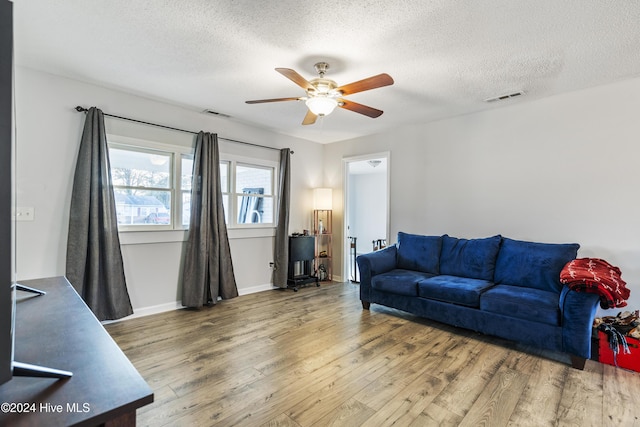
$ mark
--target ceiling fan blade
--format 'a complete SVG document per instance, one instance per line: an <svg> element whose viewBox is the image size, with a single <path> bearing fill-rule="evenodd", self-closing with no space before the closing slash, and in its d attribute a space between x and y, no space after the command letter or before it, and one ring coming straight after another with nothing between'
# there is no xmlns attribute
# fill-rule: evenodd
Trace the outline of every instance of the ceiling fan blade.
<svg viewBox="0 0 640 427"><path fill-rule="evenodd" d="M275 70L295 83L299 86L306 90L315 90L314 86L302 76L294 70L286 68L276 68Z"/></svg>
<svg viewBox="0 0 640 427"><path fill-rule="evenodd" d="M306 115L302 123L304 125L310 125L315 123L317 118L317 116L309 110L308 110Z"/></svg>
<svg viewBox="0 0 640 427"><path fill-rule="evenodd" d="M335 90L342 92L342 95L347 95L381 87L392 85L394 81L391 76L385 73L377 75L358 81L345 85L339 87Z"/></svg>
<svg viewBox="0 0 640 427"><path fill-rule="evenodd" d="M291 101L296 101L301 99L298 97L290 97L288 98L282 98L268 99L256 100L244 101L248 104L266 103L270 102Z"/></svg>
<svg viewBox="0 0 640 427"><path fill-rule="evenodd" d="M383 111L361 104L351 101L343 99L338 99L339 105L342 108L362 114L372 118L376 118L383 114Z"/></svg>

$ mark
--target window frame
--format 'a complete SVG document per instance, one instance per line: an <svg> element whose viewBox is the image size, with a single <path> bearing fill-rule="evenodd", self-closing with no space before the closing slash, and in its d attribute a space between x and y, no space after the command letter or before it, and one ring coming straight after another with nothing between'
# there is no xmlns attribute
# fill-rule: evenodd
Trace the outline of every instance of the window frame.
<svg viewBox="0 0 640 427"><path fill-rule="evenodd" d="M184 190L182 187L182 162L184 158L192 160L192 166L193 166L194 154L193 150L186 152L180 151L178 154L179 158L176 162L181 164L177 167L176 176L176 191L180 200L176 200L176 209L179 209L179 216L176 220L176 225L179 226L173 229L178 230L188 230L189 226L190 218L186 218L187 224L185 225L184 211L183 196L185 193L189 193L189 202L191 206L191 197L193 186L193 167L190 173L191 175L191 185L189 190ZM189 209L189 214L191 211L189 207Z"/></svg>
<svg viewBox="0 0 640 427"><path fill-rule="evenodd" d="M220 152L220 162L238 162L249 165L273 168L272 184L273 192L273 223L265 224L236 224L237 220L234 213L226 211L226 215L232 215L233 224L227 221L228 235L230 239L274 237L277 225L278 215L278 192L279 162L274 159L267 159L227 152ZM120 241L122 245L128 245L186 241L189 229L188 225L183 227L181 219L174 219L175 228L166 225L124 226L119 225ZM180 156L194 157L195 151L195 140L190 144L159 142L146 139L130 137L114 134L107 134L108 146L122 146L134 149L149 149L159 151L179 153ZM172 210L178 215L182 215L181 200L177 207L178 199L177 194L181 194L181 172L174 172L174 185L172 199ZM231 190L235 184L235 174L229 173L229 186ZM173 163L182 163L178 159L182 158L174 155Z"/></svg>
<svg viewBox="0 0 640 427"><path fill-rule="evenodd" d="M117 135L107 134L108 149L115 149L124 150L141 153L156 153L164 155L169 155L171 164L170 171L170 186L164 188L134 187L152 191L154 190L169 191L171 199L171 211L169 224L148 224L144 225L134 224L130 225L126 224L118 224L118 232L125 232L181 231L188 230L188 226L183 225L183 217L182 195L185 190L182 189L182 160L184 157L193 159L194 152L193 147L169 144ZM116 185L112 183L113 188L127 188L127 186Z"/></svg>
<svg viewBox="0 0 640 427"><path fill-rule="evenodd" d="M227 167L228 174L227 178L228 190L222 189L223 197L228 197L228 209L224 211L227 217L227 226L228 230L271 229L275 230L277 226L278 212L278 189L279 163L275 161L231 154L226 154L220 153L220 163L228 163L228 169ZM242 193L236 193L237 166L241 166L250 167L258 169L266 169L272 171L271 182L271 194L267 195L256 195L256 197L270 198L272 201L272 222L268 223L238 223L238 197L242 197Z"/></svg>

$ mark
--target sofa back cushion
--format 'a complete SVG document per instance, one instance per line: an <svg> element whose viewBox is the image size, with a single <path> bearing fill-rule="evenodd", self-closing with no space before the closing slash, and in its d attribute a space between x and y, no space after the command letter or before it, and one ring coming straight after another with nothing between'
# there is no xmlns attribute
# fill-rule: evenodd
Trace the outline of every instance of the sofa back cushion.
<svg viewBox="0 0 640 427"><path fill-rule="evenodd" d="M442 236L424 236L400 232L398 233L397 254L397 267L402 269L411 270L434 274L439 274L439 264L442 241Z"/></svg>
<svg viewBox="0 0 640 427"><path fill-rule="evenodd" d="M576 258L579 245L575 243L563 244L555 244L531 242L503 238L496 265L495 276L495 283L532 288L559 293L562 288L559 278L562 269L566 263Z"/></svg>
<svg viewBox="0 0 640 427"><path fill-rule="evenodd" d="M498 235L488 238L474 239L461 239L444 235L442 238L442 248L440 258L440 274L492 281L494 278L494 270L502 236Z"/></svg>

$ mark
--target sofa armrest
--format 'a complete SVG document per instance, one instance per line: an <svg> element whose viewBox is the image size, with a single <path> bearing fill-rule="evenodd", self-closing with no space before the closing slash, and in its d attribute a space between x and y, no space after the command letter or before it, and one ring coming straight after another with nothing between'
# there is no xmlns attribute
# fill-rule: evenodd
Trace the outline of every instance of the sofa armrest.
<svg viewBox="0 0 640 427"><path fill-rule="evenodd" d="M381 250L361 255L357 257L357 263L359 268L360 278L360 299L364 302L371 302L369 297L371 286L371 280L373 276L393 270L396 266L397 245L391 245Z"/></svg>
<svg viewBox="0 0 640 427"><path fill-rule="evenodd" d="M599 296L592 293L576 292L564 286L561 292L560 301L560 308L562 317L563 350L569 354L587 359L591 359L591 340L593 323L599 304Z"/></svg>

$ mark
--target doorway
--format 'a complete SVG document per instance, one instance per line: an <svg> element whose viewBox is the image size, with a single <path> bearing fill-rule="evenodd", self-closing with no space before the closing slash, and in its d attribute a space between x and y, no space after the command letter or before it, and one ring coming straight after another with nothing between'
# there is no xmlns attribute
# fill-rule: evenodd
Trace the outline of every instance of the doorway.
<svg viewBox="0 0 640 427"><path fill-rule="evenodd" d="M389 162L390 152L354 157L344 158L344 179L345 211L344 250L343 271L347 274L345 279L358 284L360 279L356 261L358 255L380 249L387 245L389 229Z"/></svg>

